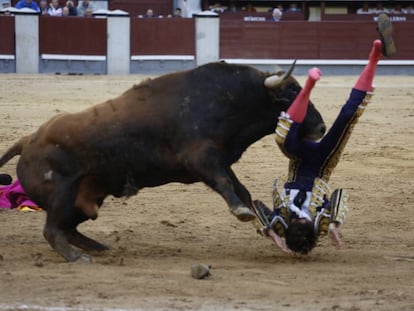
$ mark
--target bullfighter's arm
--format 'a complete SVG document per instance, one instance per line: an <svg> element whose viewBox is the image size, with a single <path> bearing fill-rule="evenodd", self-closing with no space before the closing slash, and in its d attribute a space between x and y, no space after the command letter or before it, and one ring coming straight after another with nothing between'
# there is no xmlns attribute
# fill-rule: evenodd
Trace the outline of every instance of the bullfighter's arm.
<svg viewBox="0 0 414 311"><path fill-rule="evenodd" d="M272 213L269 208L266 207L263 202L258 200L253 201L253 207L257 218L253 222L253 224L256 228L257 232L263 236L267 237L272 240L276 247L280 249L283 253L291 253L291 250L287 246L284 238L278 235L273 229L269 221L268 217L272 215Z"/></svg>

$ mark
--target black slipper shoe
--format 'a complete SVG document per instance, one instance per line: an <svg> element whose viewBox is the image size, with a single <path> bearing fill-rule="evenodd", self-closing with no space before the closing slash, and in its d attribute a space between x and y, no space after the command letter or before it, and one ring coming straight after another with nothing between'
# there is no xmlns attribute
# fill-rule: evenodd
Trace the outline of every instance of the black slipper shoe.
<svg viewBox="0 0 414 311"><path fill-rule="evenodd" d="M383 13L378 16L377 29L380 35L382 43L382 51L383 55L387 57L391 57L395 55L396 53L396 49L392 36L392 24L389 18L386 14Z"/></svg>

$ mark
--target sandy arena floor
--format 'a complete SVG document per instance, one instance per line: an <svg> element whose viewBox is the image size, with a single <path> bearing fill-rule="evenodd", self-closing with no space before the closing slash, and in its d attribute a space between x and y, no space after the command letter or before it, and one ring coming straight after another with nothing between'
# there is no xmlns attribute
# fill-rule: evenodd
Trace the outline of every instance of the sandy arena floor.
<svg viewBox="0 0 414 311"><path fill-rule="evenodd" d="M127 200L110 198L105 202L98 219L81 225L79 230L111 247L105 254L95 254L95 264L68 264L48 246L41 233L46 213L0 210L0 310L303 310L414 310L414 77L379 77L375 81L377 90L373 102L358 124L332 179L331 186L346 188L350 193L350 213L342 231L345 247L338 252L324 238L309 256L286 255L275 249L270 241L256 234L251 224L240 223L230 215L222 198L202 184L185 185L175 184L141 191L138 195ZM13 75L0 75L0 152L4 152L18 138L31 132L52 116L61 111L74 112L118 95L145 77L139 76L114 77L96 76ZM286 175L287 163L275 144L271 135L252 146L234 167L239 177L255 197L270 205L273 178ZM323 77L311 96L330 126L357 77ZM200 281L190 277L190 268L195 262L212 265L212 277ZM15 176L16 158L1 169Z"/></svg>

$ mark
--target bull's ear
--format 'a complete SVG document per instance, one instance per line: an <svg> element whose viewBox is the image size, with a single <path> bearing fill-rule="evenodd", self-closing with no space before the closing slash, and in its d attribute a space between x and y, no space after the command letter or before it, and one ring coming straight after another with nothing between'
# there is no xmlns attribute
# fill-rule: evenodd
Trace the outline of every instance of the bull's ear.
<svg viewBox="0 0 414 311"><path fill-rule="evenodd" d="M285 72L282 76L276 75L278 74L270 76L265 79L264 84L267 88L276 88L281 85L284 81L288 79L292 73L295 67L296 62L296 58L287 72Z"/></svg>

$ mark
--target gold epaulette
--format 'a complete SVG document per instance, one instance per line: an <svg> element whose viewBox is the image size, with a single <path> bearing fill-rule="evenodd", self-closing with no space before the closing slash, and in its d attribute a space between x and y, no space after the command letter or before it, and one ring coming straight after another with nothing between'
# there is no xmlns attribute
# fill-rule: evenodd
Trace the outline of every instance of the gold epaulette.
<svg viewBox="0 0 414 311"><path fill-rule="evenodd" d="M289 131L292 124L292 121L287 113L283 112L281 112L276 129L275 130L275 139L277 144L279 145L283 145L285 141L287 135Z"/></svg>
<svg viewBox="0 0 414 311"><path fill-rule="evenodd" d="M329 186L325 181L320 178L316 178L311 193L310 203L309 210L311 214L314 221L314 225L315 231L319 233L317 234L322 236L327 234L330 221L330 214L327 213L323 207L324 201L326 197L330 197L331 190ZM320 209L318 212L318 207Z"/></svg>
<svg viewBox="0 0 414 311"><path fill-rule="evenodd" d="M309 210L312 216L312 218L316 218L317 208L323 205L325 196L326 197L330 197L331 191L330 187L329 186L325 181L320 178L315 178L313 187L311 191L312 192L311 194Z"/></svg>

